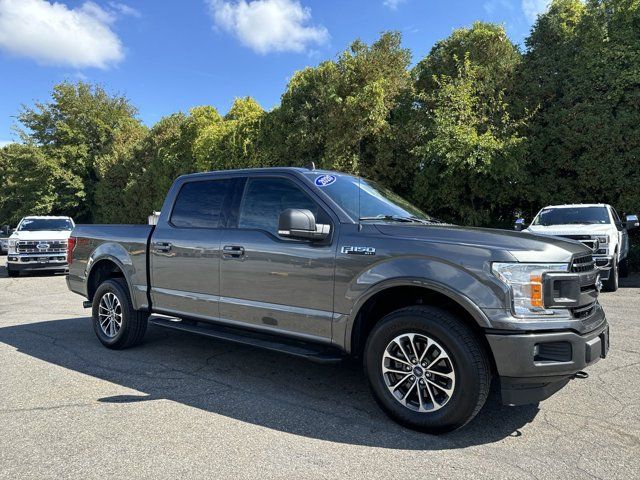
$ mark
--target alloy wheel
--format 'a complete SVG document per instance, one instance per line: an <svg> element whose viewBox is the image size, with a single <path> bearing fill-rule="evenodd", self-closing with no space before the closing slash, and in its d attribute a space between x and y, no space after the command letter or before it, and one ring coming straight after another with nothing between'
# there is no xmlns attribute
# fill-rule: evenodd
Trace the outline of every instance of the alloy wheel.
<svg viewBox="0 0 640 480"><path fill-rule="evenodd" d="M120 302L115 294L111 292L107 292L101 297L99 305L98 314L100 327L102 331L107 337L112 338L118 334L122 325L122 308Z"/></svg>
<svg viewBox="0 0 640 480"><path fill-rule="evenodd" d="M408 409L419 412L432 412L438 410L446 405L454 393L456 377L452 360L449 354L442 345L425 334L413 333L404 333L391 340L385 349L382 360L382 373L385 384L390 392L396 400Z"/></svg>

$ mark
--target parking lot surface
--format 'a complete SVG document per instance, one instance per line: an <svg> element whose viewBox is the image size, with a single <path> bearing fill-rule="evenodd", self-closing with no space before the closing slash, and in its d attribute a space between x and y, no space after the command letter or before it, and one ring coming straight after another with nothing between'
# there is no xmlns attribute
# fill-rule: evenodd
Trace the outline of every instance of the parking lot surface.
<svg viewBox="0 0 640 480"><path fill-rule="evenodd" d="M625 280L619 292L600 295L611 325L611 350L608 358L589 369L589 379L573 381L558 394L536 406L509 408L500 406L495 392L474 422L456 432L439 437L408 431L387 419L374 403L356 361L327 367L275 353L257 350L151 326L143 345L126 351L111 351L101 346L93 333L88 311L82 308L82 298L67 291L64 276L47 274L9 279L4 268L6 256L0 260L0 478L332 478L494 478L640 478L640 276Z"/></svg>

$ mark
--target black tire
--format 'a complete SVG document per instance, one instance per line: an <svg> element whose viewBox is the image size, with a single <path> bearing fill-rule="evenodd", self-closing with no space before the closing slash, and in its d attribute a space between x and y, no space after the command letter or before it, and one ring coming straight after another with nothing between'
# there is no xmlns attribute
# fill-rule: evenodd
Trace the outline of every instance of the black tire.
<svg viewBox="0 0 640 480"><path fill-rule="evenodd" d="M620 262L619 267L619 276L622 278L627 278L629 274L628 263L628 258L625 258Z"/></svg>
<svg viewBox="0 0 640 480"><path fill-rule="evenodd" d="M92 310L93 324L94 330L101 343L108 348L113 349L122 349L134 346L140 343L145 335L148 322L148 312L137 310L133 308L128 288L124 279L120 278L116 278L105 281L99 285L93 298ZM120 305L121 319L121 324L117 332L114 336L110 336L101 328L99 313L101 299L109 294L115 295Z"/></svg>
<svg viewBox="0 0 640 480"><path fill-rule="evenodd" d="M425 306L416 306L399 309L389 314L376 324L367 341L364 354L364 368L375 399L384 412L397 422L409 428L435 434L451 431L461 427L473 419L483 406L489 393L491 380L491 371L487 354L472 330L454 315L437 307ZM387 385L382 369L383 357L388 345L399 336L407 333L415 333L428 336L442 346L450 358L455 376L455 384L450 396L440 409L426 412L419 412L404 405L392 394Z"/></svg>
<svg viewBox="0 0 640 480"><path fill-rule="evenodd" d="M7 268L7 273L9 277L17 277L20 275L20 271L19 270L15 270Z"/></svg>
<svg viewBox="0 0 640 480"><path fill-rule="evenodd" d="M614 256L613 264L609 274L609 278L603 282L603 290L607 292L613 292L617 291L619 282L619 266L617 260L617 252Z"/></svg>

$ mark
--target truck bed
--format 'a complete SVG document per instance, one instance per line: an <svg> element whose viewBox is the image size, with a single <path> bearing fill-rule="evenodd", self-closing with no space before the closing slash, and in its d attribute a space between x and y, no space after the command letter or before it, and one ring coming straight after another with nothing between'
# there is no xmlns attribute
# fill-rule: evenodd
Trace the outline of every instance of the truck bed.
<svg viewBox="0 0 640 480"><path fill-rule="evenodd" d="M86 297L91 297L86 290L93 287L86 275L95 258L110 259L120 266L129 282L131 297L136 308L148 308L148 272L147 268L148 256L148 243L154 227L149 225L119 225L83 224L76 226L71 235L75 240L76 244L73 252L73 261L69 266L68 285L71 290Z"/></svg>

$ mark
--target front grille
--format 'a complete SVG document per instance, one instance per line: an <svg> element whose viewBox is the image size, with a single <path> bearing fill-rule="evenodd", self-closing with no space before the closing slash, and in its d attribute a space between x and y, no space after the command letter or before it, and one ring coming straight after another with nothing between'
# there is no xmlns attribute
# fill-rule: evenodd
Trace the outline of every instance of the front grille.
<svg viewBox="0 0 640 480"><path fill-rule="evenodd" d="M17 249L18 253L36 254L53 253L66 253L67 245L67 240L53 240L49 241L43 240L36 240L34 241L19 241L17 244Z"/></svg>
<svg viewBox="0 0 640 480"><path fill-rule="evenodd" d="M596 244L596 239L593 238L589 235L563 235L560 237L579 241L592 250L593 250Z"/></svg>
<svg viewBox="0 0 640 480"><path fill-rule="evenodd" d="M595 263L592 255L587 255L582 256L578 257L574 257L572 261L570 272L584 272L592 270L595 268Z"/></svg>

